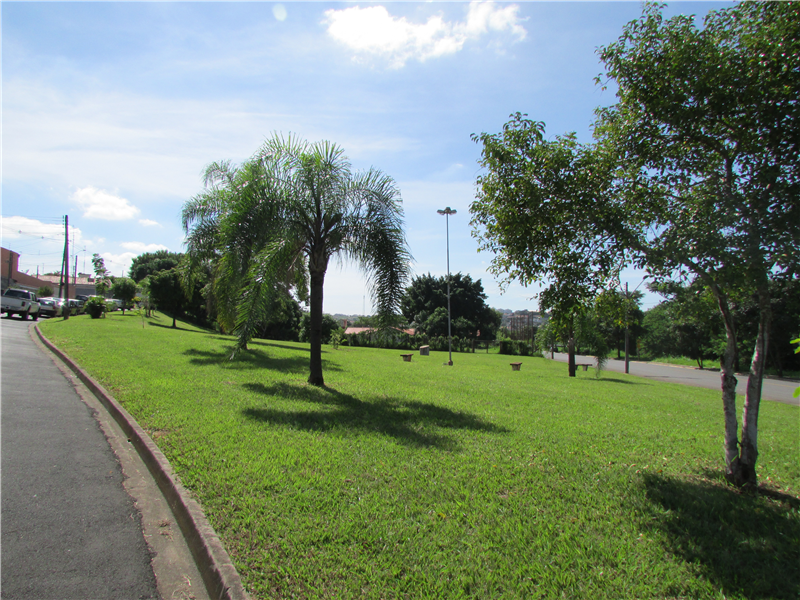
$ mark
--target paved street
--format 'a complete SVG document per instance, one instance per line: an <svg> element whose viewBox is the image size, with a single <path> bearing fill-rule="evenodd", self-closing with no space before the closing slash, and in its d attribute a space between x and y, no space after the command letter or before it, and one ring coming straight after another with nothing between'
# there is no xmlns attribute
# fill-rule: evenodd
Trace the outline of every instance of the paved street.
<svg viewBox="0 0 800 600"><path fill-rule="evenodd" d="M48 357L31 340L28 330L29 324L16 318L2 318L2 325L2 538L2 597L6 599L73 600L159 598L149 551L141 530L141 520L132 500L123 488L123 473L116 457L88 406L82 401L71 384Z"/></svg>
<svg viewBox="0 0 800 600"><path fill-rule="evenodd" d="M631 361L629 367L629 374L656 380L721 390L720 371L700 370L695 368L643 362ZM762 399L772 400L793 405L800 405L800 398L793 398L793 392L800 383L786 380L770 379L764 379L762 387ZM624 373L624 360L609 360L606 364L606 370ZM737 394L745 394L747 382L747 375L737 375ZM591 356L578 356L576 362L596 364L595 358ZM568 355L564 353L555 353L554 359L563 362L567 362ZM550 354L545 355L549 358Z"/></svg>

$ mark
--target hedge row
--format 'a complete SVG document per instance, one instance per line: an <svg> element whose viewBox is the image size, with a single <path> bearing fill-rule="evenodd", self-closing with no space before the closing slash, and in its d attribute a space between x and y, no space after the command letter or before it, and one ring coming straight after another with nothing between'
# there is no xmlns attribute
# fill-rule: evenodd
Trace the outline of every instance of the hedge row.
<svg viewBox="0 0 800 600"><path fill-rule="evenodd" d="M417 350L421 346L428 345L432 351L448 351L448 341L446 336L411 335L396 331L378 331L374 332L362 332L345 336L346 344L353 347L357 346L392 349ZM452 340L452 350L456 352L474 352L473 339L454 336Z"/></svg>

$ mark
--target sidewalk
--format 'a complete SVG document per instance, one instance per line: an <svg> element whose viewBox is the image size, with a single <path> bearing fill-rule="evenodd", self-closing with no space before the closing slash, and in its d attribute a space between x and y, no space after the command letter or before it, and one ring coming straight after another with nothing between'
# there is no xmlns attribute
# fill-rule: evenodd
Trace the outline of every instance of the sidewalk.
<svg viewBox="0 0 800 600"><path fill-rule="evenodd" d="M209 598L187 546L167 504L130 443L90 392L64 367L31 338L28 322L4 317L2 324L2 465L2 598L39 600L102 599Z"/></svg>

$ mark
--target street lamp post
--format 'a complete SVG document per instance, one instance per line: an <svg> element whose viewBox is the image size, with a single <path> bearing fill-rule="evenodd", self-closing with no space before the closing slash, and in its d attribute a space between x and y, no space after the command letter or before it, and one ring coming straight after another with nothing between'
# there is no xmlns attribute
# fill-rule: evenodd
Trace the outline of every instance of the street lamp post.
<svg viewBox="0 0 800 600"><path fill-rule="evenodd" d="M452 357L452 346L451 323L450 294L450 278L449 255L449 216L457 213L457 211L452 209L448 206L443 210L437 210L438 214L446 216L447 248L447 289L448 311L448 338L449 358L448 365L453 366Z"/></svg>

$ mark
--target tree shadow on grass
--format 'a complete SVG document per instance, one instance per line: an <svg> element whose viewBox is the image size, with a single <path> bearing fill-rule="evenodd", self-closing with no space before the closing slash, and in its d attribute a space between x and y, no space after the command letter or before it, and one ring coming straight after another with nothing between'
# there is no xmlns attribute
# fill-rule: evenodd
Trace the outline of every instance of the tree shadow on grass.
<svg viewBox="0 0 800 600"><path fill-rule="evenodd" d="M193 328L184 328L179 325L173 328L171 324L170 325L166 325L149 321L148 320L148 325L154 327L163 328L178 331L207 334L212 332L209 330L205 330Z"/></svg>
<svg viewBox="0 0 800 600"><path fill-rule="evenodd" d="M605 373L598 378L595 378L596 381L602 382L619 383L627 385L649 385L645 383L637 381L632 381L615 377L606 376Z"/></svg>
<svg viewBox="0 0 800 600"><path fill-rule="evenodd" d="M278 348L301 352L310 353L310 348L305 347L301 347L286 345L278 342L266 340L253 340L249 343L262 346ZM322 351L323 354L327 352L324 348Z"/></svg>
<svg viewBox="0 0 800 600"><path fill-rule="evenodd" d="M388 436L407 446L453 451L459 449L456 440L433 429L466 429L494 433L505 433L509 430L462 411L455 411L435 404L389 398L376 398L365 401L329 388L280 383L268 386L256 382L243 386L256 394L272 398L276 396L286 399L303 401L320 406L318 410L304 411L283 410L271 407L253 407L242 410L244 415L253 420L313 431L329 431L335 428L342 428L356 432L376 433Z"/></svg>
<svg viewBox="0 0 800 600"><path fill-rule="evenodd" d="M651 525L667 534L672 552L687 562L701 565L705 577L726 595L754 598L785 598L795 600L800 596L800 518L797 513L798 501L786 495L768 498L711 482L681 480L648 473L644 478L648 500L659 509Z"/></svg>
<svg viewBox="0 0 800 600"><path fill-rule="evenodd" d="M307 373L309 369L309 361L307 357L302 355L287 357L274 357L264 350L252 348L240 352L231 360L234 346L230 346L217 351L190 349L185 351L184 355L191 357L189 362L194 365L201 366L207 366L214 365L236 370L257 369L265 369L290 374L298 374ZM323 362L323 369L329 371L339 371L340 366Z"/></svg>

